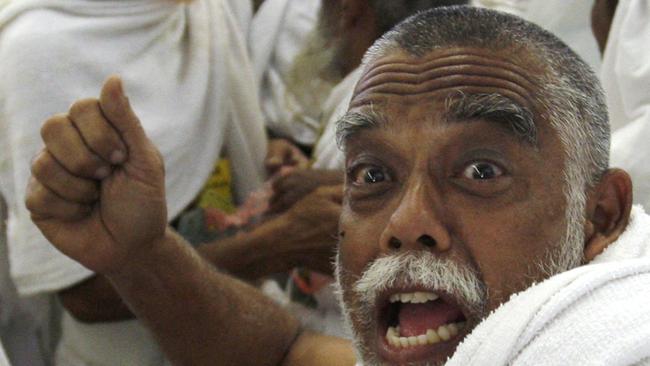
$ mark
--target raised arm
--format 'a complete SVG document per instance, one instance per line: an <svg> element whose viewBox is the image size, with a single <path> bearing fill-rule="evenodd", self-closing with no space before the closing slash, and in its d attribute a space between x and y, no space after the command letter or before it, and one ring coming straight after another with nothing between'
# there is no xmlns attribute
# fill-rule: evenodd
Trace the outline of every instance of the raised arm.
<svg viewBox="0 0 650 366"><path fill-rule="evenodd" d="M134 312L153 332L171 360L178 365L277 365L289 354L294 340L300 339L297 321L252 287L227 275L218 272L167 227L163 177L163 163L158 152L146 136L123 93L120 79L113 77L106 82L99 100L86 100L76 103L71 109L82 111L53 117L42 127L46 148L33 163L48 172L31 180L26 199L34 221L51 243L64 253L90 269L107 277Z"/></svg>

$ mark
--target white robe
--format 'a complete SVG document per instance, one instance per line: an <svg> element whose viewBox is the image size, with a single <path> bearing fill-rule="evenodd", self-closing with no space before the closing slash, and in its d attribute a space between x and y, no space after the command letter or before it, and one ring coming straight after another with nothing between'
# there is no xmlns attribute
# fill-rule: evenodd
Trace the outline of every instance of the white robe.
<svg viewBox="0 0 650 366"><path fill-rule="evenodd" d="M473 0L471 4L511 13L537 24L555 34L568 45L590 65L594 70L598 70L600 66L600 54L595 40L591 32L590 21L590 12L593 1L579 0Z"/></svg>
<svg viewBox="0 0 650 366"><path fill-rule="evenodd" d="M294 59L303 48L308 37L316 25L320 6L320 0L266 0L255 14L251 27L249 41L251 55L260 92L261 103L266 124L271 131L278 135L289 137L304 145L311 145L315 142L320 126L319 106L307 108L301 106L293 96L287 92L286 79L291 69Z"/></svg>
<svg viewBox="0 0 650 366"><path fill-rule="evenodd" d="M601 78L606 94L612 132L611 155L611 165L624 168L632 177L635 202L644 205L646 210L650 210L650 41L650 3L646 0L620 0L615 14L604 54Z"/></svg>
<svg viewBox="0 0 650 366"><path fill-rule="evenodd" d="M322 132L316 143L312 156L313 161L312 168L319 169L344 170L344 157L342 152L337 144L336 137L337 121L347 112L354 89L361 75L362 68L358 67L344 78L337 86L333 88L328 98L324 104L322 113L323 117L323 123Z"/></svg>
<svg viewBox="0 0 650 366"><path fill-rule="evenodd" d="M3 348L1 344L0 345L0 366L10 366L10 364L5 353Z"/></svg>
<svg viewBox="0 0 650 366"><path fill-rule="evenodd" d="M193 199L208 178L218 157L223 153L230 158L238 199L257 188L262 179L266 141L254 79L241 29L244 17L235 17L226 0L196 0L187 4L155 0L23 0L10 2L0 13L0 145L4 151L0 157L0 190L7 201L9 213L8 240L12 279L22 295L52 293L88 278L92 273L54 249L33 225L23 203L31 159L43 146L39 133L42 122L53 114L66 111L74 100L98 95L103 81L110 74L117 73L123 77L127 93L148 134L162 153L166 167L166 188L169 218L173 218ZM59 356L62 364L127 365L152 365L161 363L160 351L146 332L133 322L92 325L81 325L65 313ZM127 347L116 352L116 339Z"/></svg>

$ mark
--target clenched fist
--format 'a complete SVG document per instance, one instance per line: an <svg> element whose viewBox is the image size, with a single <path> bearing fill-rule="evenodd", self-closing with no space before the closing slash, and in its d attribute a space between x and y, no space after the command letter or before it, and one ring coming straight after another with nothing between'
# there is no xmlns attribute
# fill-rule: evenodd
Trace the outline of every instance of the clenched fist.
<svg viewBox="0 0 650 366"><path fill-rule="evenodd" d="M106 274L119 270L121 266L146 254L164 234L167 225L164 183L164 166L160 154L148 138L125 96L120 78L113 76L105 82L99 99L84 99L73 104L68 113L55 116L46 121L40 131L46 147L32 161L32 176L27 190L26 203L33 220L48 240L62 252L95 272Z"/></svg>

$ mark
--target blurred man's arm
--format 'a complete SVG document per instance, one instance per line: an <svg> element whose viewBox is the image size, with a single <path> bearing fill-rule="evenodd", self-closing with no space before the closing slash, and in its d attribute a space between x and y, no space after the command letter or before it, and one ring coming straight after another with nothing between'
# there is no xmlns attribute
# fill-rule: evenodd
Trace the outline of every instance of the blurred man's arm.
<svg viewBox="0 0 650 366"><path fill-rule="evenodd" d="M338 219L341 211L342 185L321 187L309 194L284 213L265 222L251 231L243 231L232 237L201 246L198 250L201 254L218 268L246 280L252 280L269 275L288 271L296 267L305 267L326 274L332 274L332 263L338 236Z"/></svg>
<svg viewBox="0 0 650 366"><path fill-rule="evenodd" d="M112 322L133 319L134 316L128 307L117 293L108 279L101 275L95 275L88 279L58 292L59 299L63 307L77 320L84 323Z"/></svg>

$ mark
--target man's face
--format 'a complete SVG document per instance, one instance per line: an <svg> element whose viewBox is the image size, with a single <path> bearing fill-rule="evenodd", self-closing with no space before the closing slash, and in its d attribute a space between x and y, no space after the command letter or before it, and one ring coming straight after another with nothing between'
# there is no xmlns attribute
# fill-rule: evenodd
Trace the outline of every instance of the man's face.
<svg viewBox="0 0 650 366"><path fill-rule="evenodd" d="M564 151L556 132L545 119L541 106L537 104L538 86L527 76L541 70L523 56L468 48L436 50L419 59L400 53L382 57L371 65L357 86L349 111L374 118L378 126L361 130L346 140L346 189L341 224L342 235L337 263L343 299L362 356L368 364L439 364L452 354L459 343L483 317L513 294L548 276L539 266L563 241L566 230L564 184ZM531 111L537 134L531 142L512 130L507 115L485 113L486 118L451 113L462 99L485 94L493 95Z"/></svg>

